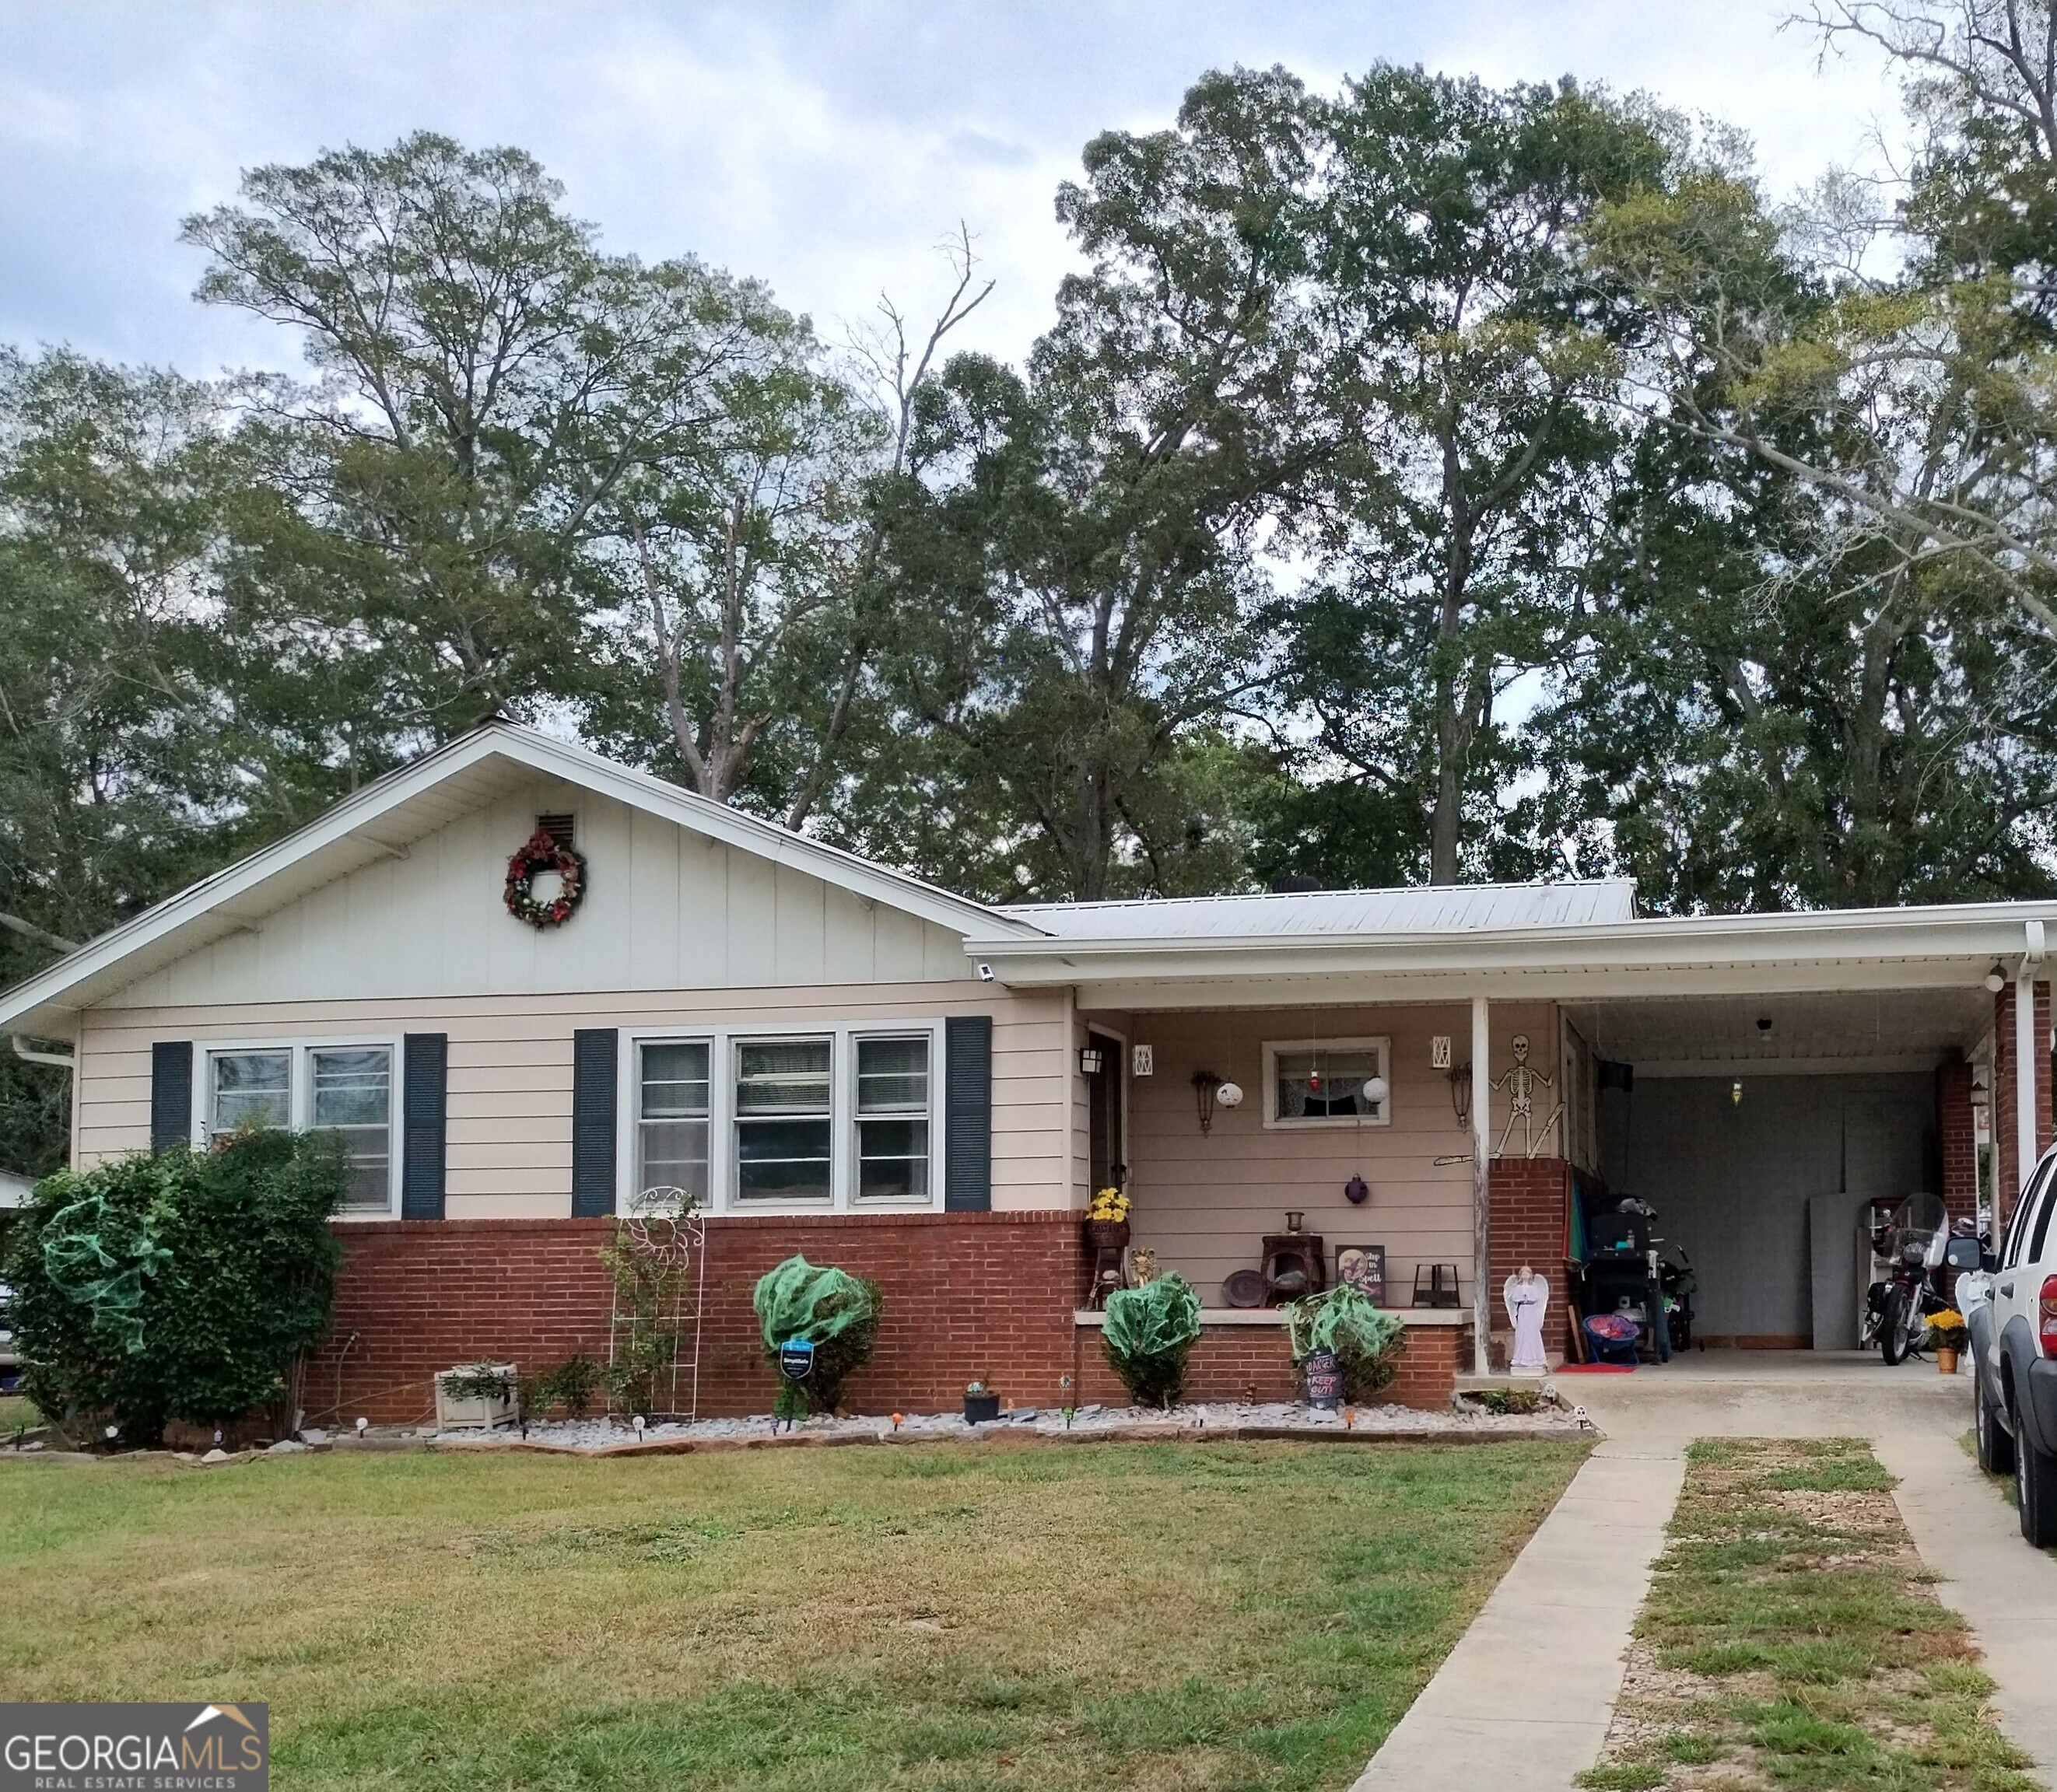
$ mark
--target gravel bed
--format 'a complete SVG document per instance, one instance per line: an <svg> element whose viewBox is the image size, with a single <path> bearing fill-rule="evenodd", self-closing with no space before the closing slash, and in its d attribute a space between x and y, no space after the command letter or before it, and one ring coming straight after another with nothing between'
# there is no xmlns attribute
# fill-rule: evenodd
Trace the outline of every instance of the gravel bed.
<svg viewBox="0 0 2057 1792"><path fill-rule="evenodd" d="M1397 1405L1355 1408L1352 1416L1297 1402L1233 1403L1179 1406L1169 1410L1091 1406L1075 1409L1068 1422L1058 1409L1020 1408L986 1424L969 1425L959 1414L906 1414L897 1426L890 1416L814 1417L788 1426L768 1414L652 1425L639 1433L618 1418L531 1423L525 1438L511 1426L493 1431L422 1430L414 1434L441 1449L538 1448L579 1452L777 1442L961 1441L1023 1434L1044 1438L1181 1434L1422 1437L1575 1433L1583 1422L1573 1410L1551 1403L1528 1415L1498 1415L1472 1410L1422 1410Z"/></svg>

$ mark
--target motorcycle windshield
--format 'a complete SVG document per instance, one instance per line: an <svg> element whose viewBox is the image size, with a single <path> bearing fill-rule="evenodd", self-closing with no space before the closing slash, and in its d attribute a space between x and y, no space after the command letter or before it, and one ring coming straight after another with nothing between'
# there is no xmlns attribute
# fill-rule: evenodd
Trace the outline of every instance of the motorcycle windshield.
<svg viewBox="0 0 2057 1792"><path fill-rule="evenodd" d="M1896 1251L1911 1245L1926 1248L1936 1238L1948 1232L1947 1212L1940 1197L1924 1193L1908 1197L1895 1212L1892 1232L1892 1247Z"/></svg>

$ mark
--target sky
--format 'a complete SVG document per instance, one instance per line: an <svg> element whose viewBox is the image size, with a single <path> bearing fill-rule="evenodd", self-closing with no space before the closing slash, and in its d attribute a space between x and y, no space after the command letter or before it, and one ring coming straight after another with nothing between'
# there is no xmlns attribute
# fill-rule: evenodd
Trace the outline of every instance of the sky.
<svg viewBox="0 0 2057 1792"><path fill-rule="evenodd" d="M1861 160L1896 114L1896 93L1875 57L1829 52L1763 0L1251 0L1240 5L1166 0L757 0L751 5L585 0L543 6L466 0L247 5L0 0L0 341L69 343L93 354L208 374L233 366L294 366L298 345L272 326L192 302L201 258L177 241L180 216L233 197L241 168L434 128L473 144L517 144L540 156L609 248L656 258L683 252L764 280L834 341L868 317L882 291L918 317L933 309L948 280L938 245L962 224L996 291L957 343L1017 357L1049 321L1055 285L1073 262L1052 200L1095 133L1167 125L1191 80L1210 66L1284 65L1321 89L1382 58L1504 83L1575 74L1743 127L1774 192L1790 192L1833 164Z"/></svg>

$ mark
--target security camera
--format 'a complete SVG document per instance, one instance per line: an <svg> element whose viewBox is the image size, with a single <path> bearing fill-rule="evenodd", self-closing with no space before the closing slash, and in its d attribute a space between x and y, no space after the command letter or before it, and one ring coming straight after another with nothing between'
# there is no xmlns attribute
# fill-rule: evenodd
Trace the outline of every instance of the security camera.
<svg viewBox="0 0 2057 1792"><path fill-rule="evenodd" d="M981 962L977 966L977 975L981 981L989 983L995 981L995 974L992 967L989 963Z"/></svg>

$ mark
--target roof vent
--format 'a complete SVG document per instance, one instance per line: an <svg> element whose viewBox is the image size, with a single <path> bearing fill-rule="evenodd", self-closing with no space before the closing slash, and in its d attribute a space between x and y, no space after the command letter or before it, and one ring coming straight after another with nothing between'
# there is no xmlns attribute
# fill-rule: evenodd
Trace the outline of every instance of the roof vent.
<svg viewBox="0 0 2057 1792"><path fill-rule="evenodd" d="M1319 892L1323 888L1317 879L1302 874L1292 873L1280 876L1271 880L1270 888L1271 894L1296 894Z"/></svg>
<svg viewBox="0 0 2057 1792"><path fill-rule="evenodd" d="M575 850L575 817L570 813L539 814L535 820L537 830L547 834L561 849Z"/></svg>

